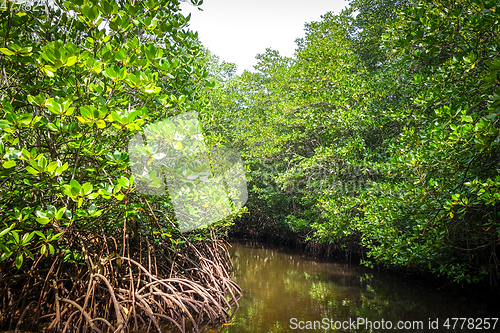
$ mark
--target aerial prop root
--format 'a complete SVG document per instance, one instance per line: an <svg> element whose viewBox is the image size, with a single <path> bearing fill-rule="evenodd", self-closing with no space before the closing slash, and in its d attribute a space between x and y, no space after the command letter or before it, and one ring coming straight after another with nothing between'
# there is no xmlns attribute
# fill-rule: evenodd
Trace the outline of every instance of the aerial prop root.
<svg viewBox="0 0 500 333"><path fill-rule="evenodd" d="M215 326L228 322L231 318L230 309L236 304L242 290L231 280L229 263L225 261L227 255L214 253L215 246L199 242L195 245L186 243L184 250L176 253L157 249L158 274L154 274L141 262L148 260L147 256L136 253L135 257L115 257L101 244L93 244L88 249L94 263L102 263L94 266L67 263L63 262L62 257L42 257L24 271L17 275L9 274L9 270L0 269L0 328L17 332L21 330L42 330L46 332L74 332L78 331L99 332L134 332L149 327L154 331L160 331L165 327L182 332L200 332L206 325ZM118 258L122 262L118 265L114 259ZM231 295L231 300L226 299L226 295ZM106 261L102 258L113 258ZM172 270L174 262L176 269Z"/></svg>

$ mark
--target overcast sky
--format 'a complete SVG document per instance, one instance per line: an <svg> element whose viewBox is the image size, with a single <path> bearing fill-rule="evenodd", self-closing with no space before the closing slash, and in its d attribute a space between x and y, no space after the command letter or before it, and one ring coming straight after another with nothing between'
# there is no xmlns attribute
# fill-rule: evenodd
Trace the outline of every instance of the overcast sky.
<svg viewBox="0 0 500 333"><path fill-rule="evenodd" d="M223 60L236 63L238 67L237 73L240 74L246 69L251 71L256 63L255 54L263 53L268 46L279 51L282 56L292 56L295 49L295 39L304 37L304 22L319 21L322 15L329 11L338 13L347 5L347 1L341 0L310 0L306 1L290 0L204 0L201 11L188 3L181 3L181 8L184 15L191 13L190 29L198 32L202 43Z"/></svg>

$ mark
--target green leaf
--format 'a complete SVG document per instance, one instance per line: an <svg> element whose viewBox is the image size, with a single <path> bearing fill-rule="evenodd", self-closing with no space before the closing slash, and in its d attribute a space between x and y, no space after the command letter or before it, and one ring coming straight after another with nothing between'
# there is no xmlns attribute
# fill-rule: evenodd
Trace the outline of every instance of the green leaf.
<svg viewBox="0 0 500 333"><path fill-rule="evenodd" d="M31 174L36 175L40 174L38 173L40 172L36 170L30 166L28 166L24 169Z"/></svg>
<svg viewBox="0 0 500 333"><path fill-rule="evenodd" d="M130 22L130 17L128 15L124 15L121 20L121 21L120 25L122 29L126 29L128 26Z"/></svg>
<svg viewBox="0 0 500 333"><path fill-rule="evenodd" d="M34 233L40 237L41 239L45 239L45 235L40 231L39 230L35 230Z"/></svg>
<svg viewBox="0 0 500 333"><path fill-rule="evenodd" d="M96 124L98 128L103 129L106 127L106 124L104 120L101 119L97 121Z"/></svg>
<svg viewBox="0 0 500 333"><path fill-rule="evenodd" d="M12 51L6 48L0 48L0 52L1 52L6 55L9 56L14 55L16 54Z"/></svg>
<svg viewBox="0 0 500 333"><path fill-rule="evenodd" d="M127 188L129 185L129 180L125 177L123 176L117 180L120 185L125 188Z"/></svg>
<svg viewBox="0 0 500 333"><path fill-rule="evenodd" d="M97 7L91 6L93 7L89 7L88 5L84 5L86 6L81 7L81 11L83 15L87 17L90 21L95 21L98 16L98 11Z"/></svg>
<svg viewBox="0 0 500 333"><path fill-rule="evenodd" d="M462 116L462 121L472 123L473 121L472 117L470 116Z"/></svg>
<svg viewBox="0 0 500 333"><path fill-rule="evenodd" d="M34 233L27 233L23 235L23 237L21 241L21 245L23 246L27 246L34 235Z"/></svg>
<svg viewBox="0 0 500 333"><path fill-rule="evenodd" d="M61 220L61 219L63 216L66 210L66 207L63 207L61 208L57 211L56 216L55 216L57 220Z"/></svg>
<svg viewBox="0 0 500 333"><path fill-rule="evenodd" d="M8 169L16 166L16 161L12 160L7 161L3 162L2 166L6 169Z"/></svg>
<svg viewBox="0 0 500 333"><path fill-rule="evenodd" d="M33 260L34 260L34 257L31 251L25 248L24 251L24 252L27 256Z"/></svg>
<svg viewBox="0 0 500 333"><path fill-rule="evenodd" d="M104 0L101 4L102 8L103 8L103 12L108 15L110 15L112 12L112 7L109 2L105 1Z"/></svg>
<svg viewBox="0 0 500 333"><path fill-rule="evenodd" d="M5 229L0 232L0 238L2 237L12 230L15 225L15 224L14 222L11 226Z"/></svg>
<svg viewBox="0 0 500 333"><path fill-rule="evenodd" d="M43 171L44 171L47 165L47 159L43 156L41 156L38 161L38 165L40 166L40 170Z"/></svg>
<svg viewBox="0 0 500 333"><path fill-rule="evenodd" d="M12 237L13 236L15 243L15 244L19 244L19 236L18 232L13 230L11 233Z"/></svg>
<svg viewBox="0 0 500 333"><path fill-rule="evenodd" d="M51 244L47 245L49 246L49 250L51 255L54 255L55 251L55 249L53 245Z"/></svg>
<svg viewBox="0 0 500 333"><path fill-rule="evenodd" d="M81 194L83 195L87 195L91 193L93 189L93 187L91 183L87 182L88 183L83 184L81 188Z"/></svg>
<svg viewBox="0 0 500 333"><path fill-rule="evenodd" d="M22 267L23 261L23 254L24 253L20 252L16 255L15 261L15 265L17 269L20 269L21 265Z"/></svg>
<svg viewBox="0 0 500 333"><path fill-rule="evenodd" d="M53 172L57 169L58 165L58 162L56 161L52 161L54 162L49 163L47 167L47 171L52 173Z"/></svg>
<svg viewBox="0 0 500 333"><path fill-rule="evenodd" d="M70 182L71 187L74 188L78 189L79 192L81 188L81 186L78 182L77 180L73 179L71 179Z"/></svg>
<svg viewBox="0 0 500 333"><path fill-rule="evenodd" d="M120 29L117 23L118 22L112 21L109 24L109 26L112 30L119 31Z"/></svg>
<svg viewBox="0 0 500 333"><path fill-rule="evenodd" d="M69 67L74 65L77 61L77 57L75 56L71 56L71 58L70 56L65 64L65 66L68 66Z"/></svg>
<svg viewBox="0 0 500 333"><path fill-rule="evenodd" d="M46 212L39 209L37 209L35 213L36 215L36 216L44 218L47 217L47 213Z"/></svg>
<svg viewBox="0 0 500 333"><path fill-rule="evenodd" d="M117 77L117 74L114 68L114 66L110 66L108 67L107 67L104 73L106 76L112 79Z"/></svg>
<svg viewBox="0 0 500 333"><path fill-rule="evenodd" d="M45 65L42 69L42 73L43 71L47 76L52 77L54 77L56 72L57 72L57 69L49 65Z"/></svg>
<svg viewBox="0 0 500 333"><path fill-rule="evenodd" d="M6 251L0 255L0 262L4 261L5 260L10 257L10 254L11 256L13 252L8 249L3 249L3 251Z"/></svg>
<svg viewBox="0 0 500 333"><path fill-rule="evenodd" d="M50 222L50 219L48 218L39 218L35 219L41 224L44 225Z"/></svg>
<svg viewBox="0 0 500 333"><path fill-rule="evenodd" d="M92 109L90 109L94 107L85 106L83 106L80 108L80 112L82 116L82 117L89 118L91 119L92 117Z"/></svg>
<svg viewBox="0 0 500 333"><path fill-rule="evenodd" d="M45 105L49 110L52 113L58 115L62 113L62 108L60 104L53 98L52 98L45 100Z"/></svg>

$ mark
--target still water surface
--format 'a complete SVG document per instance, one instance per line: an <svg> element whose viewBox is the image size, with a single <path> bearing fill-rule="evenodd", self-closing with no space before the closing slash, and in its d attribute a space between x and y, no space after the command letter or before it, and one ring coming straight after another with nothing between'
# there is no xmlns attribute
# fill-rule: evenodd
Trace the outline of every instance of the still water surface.
<svg viewBox="0 0 500 333"><path fill-rule="evenodd" d="M236 282L242 289L243 296L230 326L225 326L223 332L254 333L285 332L371 332L367 327L361 324L362 319L372 322L373 332L471 332L475 330L467 330L468 321L461 329L462 321L457 321L453 330L454 318L473 318L472 328L482 327L482 332L500 332L500 322L492 329L494 320L489 320L490 330L485 330L485 322L476 319L483 318L500 317L500 306L487 304L479 298L467 297L430 287L423 282L391 276L353 264L326 262L293 251L268 247L267 245L234 243L230 251L233 262ZM316 325L317 330L307 329L307 321L320 321ZM397 330L396 326L400 320L402 325L406 325L407 329ZM356 322L360 320L360 324L355 330L349 321ZM392 323L392 330L381 329L382 319L386 328ZM450 317L448 330L443 326ZM339 330L331 329L336 323ZM429 325L438 327L432 330Z"/></svg>

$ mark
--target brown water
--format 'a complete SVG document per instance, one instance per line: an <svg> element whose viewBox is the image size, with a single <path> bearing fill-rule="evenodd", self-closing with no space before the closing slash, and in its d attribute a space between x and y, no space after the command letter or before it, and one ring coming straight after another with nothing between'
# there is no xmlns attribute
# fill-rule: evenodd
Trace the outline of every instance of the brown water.
<svg viewBox="0 0 500 333"><path fill-rule="evenodd" d="M230 250L232 256L235 273L235 281L240 285L243 294L231 324L220 329L224 332L253 333L285 332L370 332L369 326L371 321L372 332L471 332L480 327L482 332L500 332L500 321L493 330L494 319L484 321L484 318L500 317L500 307L486 304L479 299L473 299L425 285L423 282L391 276L361 267L342 263L322 262L316 259L287 250L270 248L264 245L235 243ZM490 329L485 329L489 323ZM456 320L451 318L465 318ZM398 329L398 323L402 328Z"/></svg>

